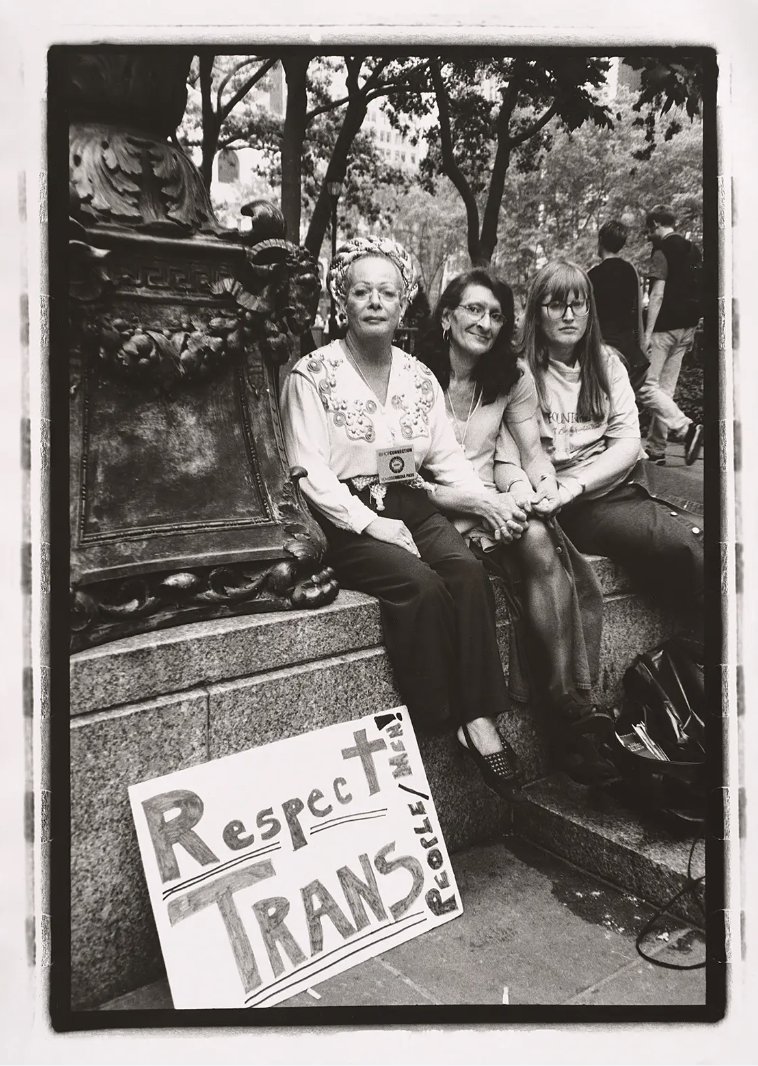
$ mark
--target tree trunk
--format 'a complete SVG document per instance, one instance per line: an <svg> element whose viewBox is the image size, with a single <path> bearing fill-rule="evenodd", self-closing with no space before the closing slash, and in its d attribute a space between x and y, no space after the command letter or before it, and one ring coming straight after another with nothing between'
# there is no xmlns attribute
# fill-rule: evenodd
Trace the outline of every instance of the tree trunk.
<svg viewBox="0 0 758 1066"><path fill-rule="evenodd" d="M306 127L307 99L307 71L310 61L310 56L292 56L282 60L287 84L287 98L281 145L281 209L285 219L287 235L292 242L299 243L301 211L301 178L302 153Z"/></svg>
<svg viewBox="0 0 758 1066"><path fill-rule="evenodd" d="M349 155L355 138L362 126L367 110L366 101L362 96L350 100L328 165L324 181L321 186L304 243L308 251L318 259L330 219L331 209L331 200L327 187L328 183L337 181L344 182Z"/></svg>
<svg viewBox="0 0 758 1066"><path fill-rule="evenodd" d="M200 169L202 180L206 189L210 194L213 170L213 164L218 148L220 133L220 124L216 119L215 113L212 117L203 121L202 136L202 155Z"/></svg>
<svg viewBox="0 0 758 1066"><path fill-rule="evenodd" d="M213 162L218 146L220 131L220 123L216 114L213 109L211 98L213 65L215 57L213 54L205 53L200 56L199 64L201 95L202 133L201 148L202 156L200 168L201 178L206 189L210 194Z"/></svg>

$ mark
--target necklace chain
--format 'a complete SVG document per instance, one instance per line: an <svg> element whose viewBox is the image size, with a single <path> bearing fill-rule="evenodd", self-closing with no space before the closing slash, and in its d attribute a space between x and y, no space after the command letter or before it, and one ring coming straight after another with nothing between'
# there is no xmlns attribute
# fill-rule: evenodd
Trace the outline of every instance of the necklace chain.
<svg viewBox="0 0 758 1066"><path fill-rule="evenodd" d="M474 387L462 436L460 430L461 430L460 423L455 410L449 388L445 392L445 397L447 401L452 415L459 440L462 448L464 448L470 421L474 412L478 408L481 394L476 383L474 383Z"/></svg>
<svg viewBox="0 0 758 1066"><path fill-rule="evenodd" d="M356 370L363 381L374 396L378 397L375 389L370 385L360 366L347 338L346 336L344 339L345 346L350 362Z"/></svg>

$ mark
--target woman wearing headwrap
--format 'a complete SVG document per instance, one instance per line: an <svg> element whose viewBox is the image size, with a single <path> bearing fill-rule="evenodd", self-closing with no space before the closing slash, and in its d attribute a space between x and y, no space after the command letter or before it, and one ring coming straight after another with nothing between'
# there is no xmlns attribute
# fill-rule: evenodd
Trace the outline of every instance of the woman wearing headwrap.
<svg viewBox="0 0 758 1066"><path fill-rule="evenodd" d="M385 642L400 691L416 724L430 732L458 726L458 739L470 752L489 787L505 796L519 779L516 755L498 733L494 720L506 707L506 688L497 645L493 593L484 568L433 502L433 490L417 473L423 467L438 485L446 486L446 505L478 515L498 538L519 526L510 500L487 491L460 448L446 418L442 393L430 369L392 345L393 335L417 287L411 259L401 246L387 239L359 238L343 246L335 257L328 279L332 294L347 318L347 335L298 360L284 384L281 401L289 459L309 471L300 483L329 540L329 561L343 586L375 595L380 601Z"/></svg>

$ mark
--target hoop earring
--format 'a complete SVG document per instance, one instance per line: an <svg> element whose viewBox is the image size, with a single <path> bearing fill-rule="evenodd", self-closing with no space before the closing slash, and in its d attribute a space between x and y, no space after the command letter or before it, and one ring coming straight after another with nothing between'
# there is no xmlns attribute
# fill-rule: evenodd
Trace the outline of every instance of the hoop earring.
<svg viewBox="0 0 758 1066"><path fill-rule="evenodd" d="M448 328L443 328L442 332L442 336L443 342L447 344L449 340L450 332L449 326Z"/></svg>

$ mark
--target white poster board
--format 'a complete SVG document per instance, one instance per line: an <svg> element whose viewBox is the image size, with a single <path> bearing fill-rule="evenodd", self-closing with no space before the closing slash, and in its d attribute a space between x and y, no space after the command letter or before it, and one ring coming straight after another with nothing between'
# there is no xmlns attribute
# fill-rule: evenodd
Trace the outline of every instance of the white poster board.
<svg viewBox="0 0 758 1066"><path fill-rule="evenodd" d="M280 741L131 786L129 792L148 888L174 1003L177 1008L266 1007L282 1001L463 913L461 902L409 716L403 707Z"/></svg>

